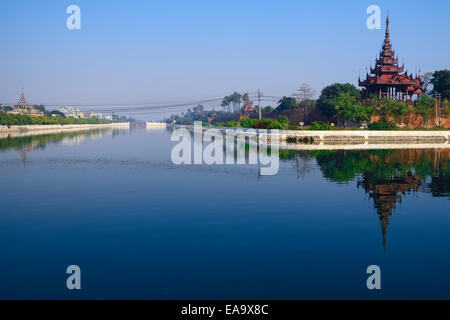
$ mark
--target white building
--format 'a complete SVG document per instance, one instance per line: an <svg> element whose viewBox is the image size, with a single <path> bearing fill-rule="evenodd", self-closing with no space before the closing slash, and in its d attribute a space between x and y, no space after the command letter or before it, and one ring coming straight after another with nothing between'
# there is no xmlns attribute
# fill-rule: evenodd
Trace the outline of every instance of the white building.
<svg viewBox="0 0 450 320"><path fill-rule="evenodd" d="M67 106L65 106L59 109L59 111L65 115L65 117L81 118L85 118L85 114L79 108L75 107Z"/></svg>
<svg viewBox="0 0 450 320"><path fill-rule="evenodd" d="M102 119L103 117L103 115L101 113L91 112L89 114L90 119L91 118L95 118Z"/></svg>

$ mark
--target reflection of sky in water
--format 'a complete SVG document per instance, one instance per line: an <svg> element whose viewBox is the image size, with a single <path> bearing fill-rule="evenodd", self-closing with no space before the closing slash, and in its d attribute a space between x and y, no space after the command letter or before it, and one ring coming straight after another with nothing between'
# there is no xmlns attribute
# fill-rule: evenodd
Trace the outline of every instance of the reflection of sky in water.
<svg viewBox="0 0 450 320"><path fill-rule="evenodd" d="M103 298L352 298L449 298L450 279L448 275L450 235L448 153L441 151L436 168L434 149L423 155L418 151L324 153L285 153L278 175L258 178L258 166L173 166L170 160L170 134L164 130L137 130L92 135L86 134L42 144L40 148L30 144L0 149L1 196L0 233L2 263L0 267L0 298L65 298L78 297ZM65 267L77 263L82 269L82 292L70 292L65 289ZM382 272L382 292L370 292L365 288L366 268L372 264L380 264ZM412 162L417 168L414 175L408 174ZM383 248L383 231L386 235L386 244Z"/></svg>

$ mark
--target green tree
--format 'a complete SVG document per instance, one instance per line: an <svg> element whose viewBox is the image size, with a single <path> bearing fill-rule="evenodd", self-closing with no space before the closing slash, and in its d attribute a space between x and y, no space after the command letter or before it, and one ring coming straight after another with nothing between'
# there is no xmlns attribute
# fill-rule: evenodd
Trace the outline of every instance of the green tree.
<svg viewBox="0 0 450 320"><path fill-rule="evenodd" d="M34 108L39 111L43 112L44 114L46 113L46 109L44 105L34 105Z"/></svg>
<svg viewBox="0 0 450 320"><path fill-rule="evenodd" d="M442 115L447 116L449 114L450 114L449 102L448 99L444 99L442 103Z"/></svg>
<svg viewBox="0 0 450 320"><path fill-rule="evenodd" d="M242 95L236 92L235 92L230 96L230 100L233 107L233 112L237 112L239 111L242 99Z"/></svg>
<svg viewBox="0 0 450 320"><path fill-rule="evenodd" d="M342 92L329 103L334 107L335 113L334 117L342 121L345 127L347 127L349 121L353 123L358 123L362 121L368 121L373 112L373 108L364 106L363 104L358 102L356 98L347 92Z"/></svg>
<svg viewBox="0 0 450 320"><path fill-rule="evenodd" d="M340 93L347 93L359 100L361 95L360 91L353 85L348 83L344 84L339 83L335 83L324 88L323 89L319 98L317 102L317 108L325 115L331 118L336 116L336 111L334 107L331 102L338 97Z"/></svg>
<svg viewBox="0 0 450 320"><path fill-rule="evenodd" d="M396 123L399 123L404 116L410 112L410 108L408 104L406 102L399 100L394 100L393 107L393 116Z"/></svg>
<svg viewBox="0 0 450 320"><path fill-rule="evenodd" d="M381 100L377 98L374 99L375 110L374 111L376 115L380 116L383 122L389 122L389 117L393 117L395 113L396 107L396 100L385 97L381 99Z"/></svg>
<svg viewBox="0 0 450 320"><path fill-rule="evenodd" d="M262 107L262 112L269 113L269 112L273 112L275 109L271 106L267 106L263 108Z"/></svg>
<svg viewBox="0 0 450 320"><path fill-rule="evenodd" d="M433 86L432 94L433 93L441 93L442 95L442 99L450 99L450 70L442 70L438 71L435 71L432 78L430 82Z"/></svg>
<svg viewBox="0 0 450 320"><path fill-rule="evenodd" d="M435 104L436 104L436 100L434 98L424 95L422 95L419 100L415 102L414 110L416 113L421 115L423 119L423 125L424 123L427 128L428 124L429 116L433 113Z"/></svg>
<svg viewBox="0 0 450 320"><path fill-rule="evenodd" d="M286 125L289 125L289 120L288 116L282 115L284 116L280 116L279 118L279 122Z"/></svg>
<svg viewBox="0 0 450 320"><path fill-rule="evenodd" d="M409 105L405 102L398 100L385 97L380 100L378 97L374 97L372 100L373 105L375 106L374 113L382 118L382 122L387 123L390 121L389 117L394 118L394 122L396 123L400 122L403 117L411 111Z"/></svg>
<svg viewBox="0 0 450 320"><path fill-rule="evenodd" d="M110 121L94 118L87 119L81 118L72 118L74 117L66 118L58 117L34 116L14 114L0 113L0 125L26 125L49 124L62 124L60 125L69 124L89 124L110 123ZM127 117L124 117L123 122L127 121Z"/></svg>
<svg viewBox="0 0 450 320"><path fill-rule="evenodd" d="M230 105L231 101L229 96L225 96L222 101L221 104L221 105L223 109L223 111L231 112L230 111Z"/></svg>
<svg viewBox="0 0 450 320"><path fill-rule="evenodd" d="M244 93L241 98L241 99L245 106L245 102L248 100L250 100L249 94L248 93Z"/></svg>
<svg viewBox="0 0 450 320"><path fill-rule="evenodd" d="M289 110L298 108L298 104L296 100L292 97L289 97L283 96L283 98L279 100L277 109L278 111Z"/></svg>
<svg viewBox="0 0 450 320"><path fill-rule="evenodd" d="M49 115L50 117L54 115L62 118L66 118L65 114L59 111L55 110L51 111L50 110Z"/></svg>

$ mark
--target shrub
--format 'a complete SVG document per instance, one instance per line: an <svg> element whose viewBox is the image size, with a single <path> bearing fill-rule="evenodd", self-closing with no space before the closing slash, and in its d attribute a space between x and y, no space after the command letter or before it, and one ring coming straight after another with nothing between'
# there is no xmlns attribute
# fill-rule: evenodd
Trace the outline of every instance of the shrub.
<svg viewBox="0 0 450 320"><path fill-rule="evenodd" d="M283 130L288 129L289 125L285 122L281 122L273 119L264 118L260 120L258 119L253 119L245 118L240 120L240 126L244 128L266 129L278 129Z"/></svg>
<svg viewBox="0 0 450 320"><path fill-rule="evenodd" d="M289 128L289 124L285 122L281 122L273 119L267 119L265 118L260 120L258 119L254 119L244 118L238 122L234 121L230 121L225 123L216 123L215 126L222 127L240 127L244 128L265 129L275 129L286 130Z"/></svg>
<svg viewBox="0 0 450 320"><path fill-rule="evenodd" d="M321 121L315 122L313 122L309 128L309 130L318 130L316 131L325 130L331 130L332 128L333 127L329 124Z"/></svg>
<svg viewBox="0 0 450 320"><path fill-rule="evenodd" d="M241 127L246 128L254 128L255 125L258 120L256 119L244 118L242 119L241 119L239 123Z"/></svg>
<svg viewBox="0 0 450 320"><path fill-rule="evenodd" d="M255 128L262 129L275 129L284 130L288 129L288 123L283 123L279 121L272 119L262 119L256 121L253 127Z"/></svg>
<svg viewBox="0 0 450 320"><path fill-rule="evenodd" d="M397 127L395 123L393 122L381 121L379 122L374 122L369 124L368 126L369 130L395 130Z"/></svg>
<svg viewBox="0 0 450 320"><path fill-rule="evenodd" d="M283 115L279 117L279 122L287 124L289 124L289 120L288 116Z"/></svg>
<svg viewBox="0 0 450 320"><path fill-rule="evenodd" d="M229 122L221 123L215 123L215 126L220 127L239 127L239 122L233 121L227 121Z"/></svg>

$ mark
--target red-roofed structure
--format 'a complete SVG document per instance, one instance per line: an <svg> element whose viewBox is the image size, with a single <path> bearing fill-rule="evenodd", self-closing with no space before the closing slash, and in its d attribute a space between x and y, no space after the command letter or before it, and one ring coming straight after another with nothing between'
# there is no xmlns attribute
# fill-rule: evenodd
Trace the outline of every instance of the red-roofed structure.
<svg viewBox="0 0 450 320"><path fill-rule="evenodd" d="M424 94L423 84L418 75L414 76L408 73L407 70L404 74L404 66L398 66L398 58L395 57L395 52L392 48L390 40L389 25L389 17L386 18L386 30L384 43L379 57L376 61L374 68L370 68L370 74L367 73L366 78L363 82L359 78L359 86L364 87L363 92L363 96L367 98L373 95L380 97L378 98L387 97L405 101L412 100L415 95L418 97L419 95Z"/></svg>
<svg viewBox="0 0 450 320"><path fill-rule="evenodd" d="M256 111L256 110L253 106L251 101L250 100L248 96L248 94L247 94L244 107L243 106L242 112L245 113L251 113Z"/></svg>

